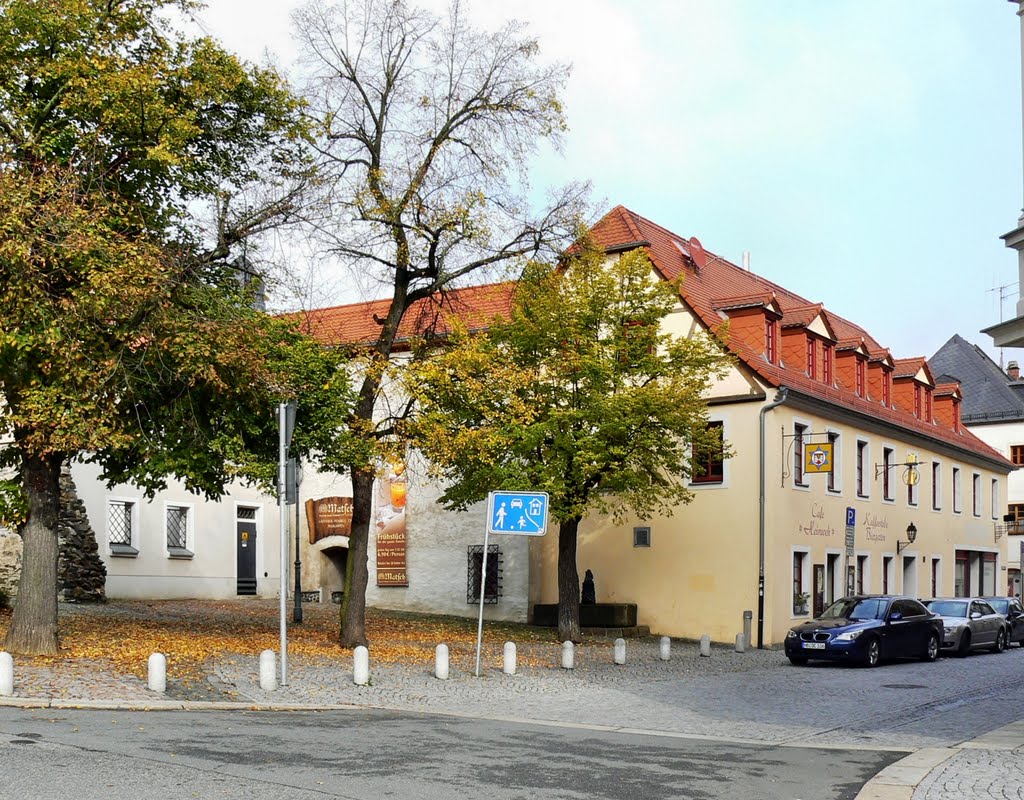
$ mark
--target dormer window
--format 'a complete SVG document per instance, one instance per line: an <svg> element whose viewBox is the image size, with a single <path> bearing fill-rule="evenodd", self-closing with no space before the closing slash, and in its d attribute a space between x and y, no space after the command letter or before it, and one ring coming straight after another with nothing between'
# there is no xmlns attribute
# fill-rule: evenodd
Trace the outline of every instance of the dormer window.
<svg viewBox="0 0 1024 800"><path fill-rule="evenodd" d="M955 432L960 432L961 423L960 400L954 397L952 402L953 416L953 423L952 427Z"/></svg>
<svg viewBox="0 0 1024 800"><path fill-rule="evenodd" d="M882 369L882 403L886 408L891 407L892 374L890 370L886 369Z"/></svg>
<svg viewBox="0 0 1024 800"><path fill-rule="evenodd" d="M857 396L864 397L866 393L865 390L865 365L863 359L857 357L855 364L855 391Z"/></svg>
<svg viewBox="0 0 1024 800"><path fill-rule="evenodd" d="M773 364L777 363L777 322L773 319L765 319L765 354L768 361Z"/></svg>
<svg viewBox="0 0 1024 800"><path fill-rule="evenodd" d="M925 422L932 423L934 419L933 414L933 397L931 389L925 389Z"/></svg>
<svg viewBox="0 0 1024 800"><path fill-rule="evenodd" d="M914 416L919 419L921 418L922 406L921 389L921 385L914 385L914 396L913 400L914 408Z"/></svg>
<svg viewBox="0 0 1024 800"><path fill-rule="evenodd" d="M823 369L822 380L826 385L831 387L833 384L833 372L834 354L833 347L828 344L823 344L823 356L822 363Z"/></svg>
<svg viewBox="0 0 1024 800"><path fill-rule="evenodd" d="M814 379L816 376L816 359L816 341L812 338L808 336L807 343L807 373L810 378Z"/></svg>

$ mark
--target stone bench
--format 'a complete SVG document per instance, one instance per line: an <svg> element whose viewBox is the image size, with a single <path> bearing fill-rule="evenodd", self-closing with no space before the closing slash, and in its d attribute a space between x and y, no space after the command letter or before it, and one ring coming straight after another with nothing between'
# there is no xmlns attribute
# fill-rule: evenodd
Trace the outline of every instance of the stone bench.
<svg viewBox="0 0 1024 800"><path fill-rule="evenodd" d="M581 628L611 628L620 629L637 627L637 605L630 603L597 603L580 606L580 622ZM533 624L538 626L551 627L558 627L558 604L534 604L533 609Z"/></svg>

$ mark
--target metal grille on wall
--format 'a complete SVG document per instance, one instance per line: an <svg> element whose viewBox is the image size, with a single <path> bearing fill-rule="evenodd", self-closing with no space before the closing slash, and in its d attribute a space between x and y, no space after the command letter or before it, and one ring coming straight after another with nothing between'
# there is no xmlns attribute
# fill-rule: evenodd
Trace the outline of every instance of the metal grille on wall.
<svg viewBox="0 0 1024 800"><path fill-rule="evenodd" d="M187 546L188 509L180 507L167 507L167 547L185 549Z"/></svg>
<svg viewBox="0 0 1024 800"><path fill-rule="evenodd" d="M108 516L109 522L108 529L109 543L130 546L132 542L132 510L133 502L109 501L108 506Z"/></svg>
<svg viewBox="0 0 1024 800"><path fill-rule="evenodd" d="M502 567L502 559L499 545L489 545L487 549L487 567L484 588L484 604L497 604L501 593ZM467 603L475 604L480 602L481 573L483 566L483 545L473 545L468 547L467 592Z"/></svg>

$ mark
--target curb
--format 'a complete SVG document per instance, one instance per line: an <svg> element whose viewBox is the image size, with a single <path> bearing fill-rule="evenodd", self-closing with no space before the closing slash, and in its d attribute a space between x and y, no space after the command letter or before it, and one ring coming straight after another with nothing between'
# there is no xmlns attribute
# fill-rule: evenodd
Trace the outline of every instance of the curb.
<svg viewBox="0 0 1024 800"><path fill-rule="evenodd" d="M937 770L961 750L972 749L1009 751L1024 747L1024 719L949 748L924 748L888 766L867 782L854 800L911 800L917 788L931 772Z"/></svg>

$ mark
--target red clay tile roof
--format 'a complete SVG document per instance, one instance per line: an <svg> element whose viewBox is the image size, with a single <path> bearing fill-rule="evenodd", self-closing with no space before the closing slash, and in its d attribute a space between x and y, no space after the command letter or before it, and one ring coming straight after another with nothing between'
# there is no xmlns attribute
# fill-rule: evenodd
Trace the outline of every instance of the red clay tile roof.
<svg viewBox="0 0 1024 800"><path fill-rule="evenodd" d="M771 292L783 312L783 326L789 315L800 317L816 304L707 250L707 261L698 273L694 264L676 244L687 239L621 206L616 206L592 228L591 234L598 245L609 248L644 240L650 243L644 247L658 273L670 281L684 276L679 295L710 331L717 331L723 321L722 305L727 299L759 297ZM788 386L794 390L840 407L861 413L1009 466L1005 458L965 429L954 431L942 425L923 422L907 411L883 406L879 399L863 398L839 384L828 386L807 376L801 366L791 369L782 364L770 364L761 352L737 339L727 342L728 348L770 387ZM837 342L837 350L854 349L862 344L871 358L890 354L865 329L839 316L827 311ZM897 360L908 367L910 363L923 364L924 358Z"/></svg>
<svg viewBox="0 0 1024 800"><path fill-rule="evenodd" d="M900 378L915 377L924 368L927 374L926 358L922 357L916 357L912 358L894 359L894 378Z"/></svg>
<svg viewBox="0 0 1024 800"><path fill-rule="evenodd" d="M758 294L721 298L713 301L713 308L718 311L735 310L749 308L770 306L774 300L774 295L770 292L763 292Z"/></svg>
<svg viewBox="0 0 1024 800"><path fill-rule="evenodd" d="M960 395L960 385L958 381L954 383L944 383L936 385L933 392L934 396L943 396Z"/></svg>
<svg viewBox="0 0 1024 800"><path fill-rule="evenodd" d="M507 316L514 293L515 283L505 282L450 290L445 293L417 303L407 312L399 328L399 341L404 341L428 331L442 335L450 330L449 319L459 317L472 329L486 328L496 316ZM369 345L376 342L382 325L375 320L383 320L390 307L391 300L378 300L319 309L287 315L300 321L300 328L323 343L331 346L348 345Z"/></svg>

